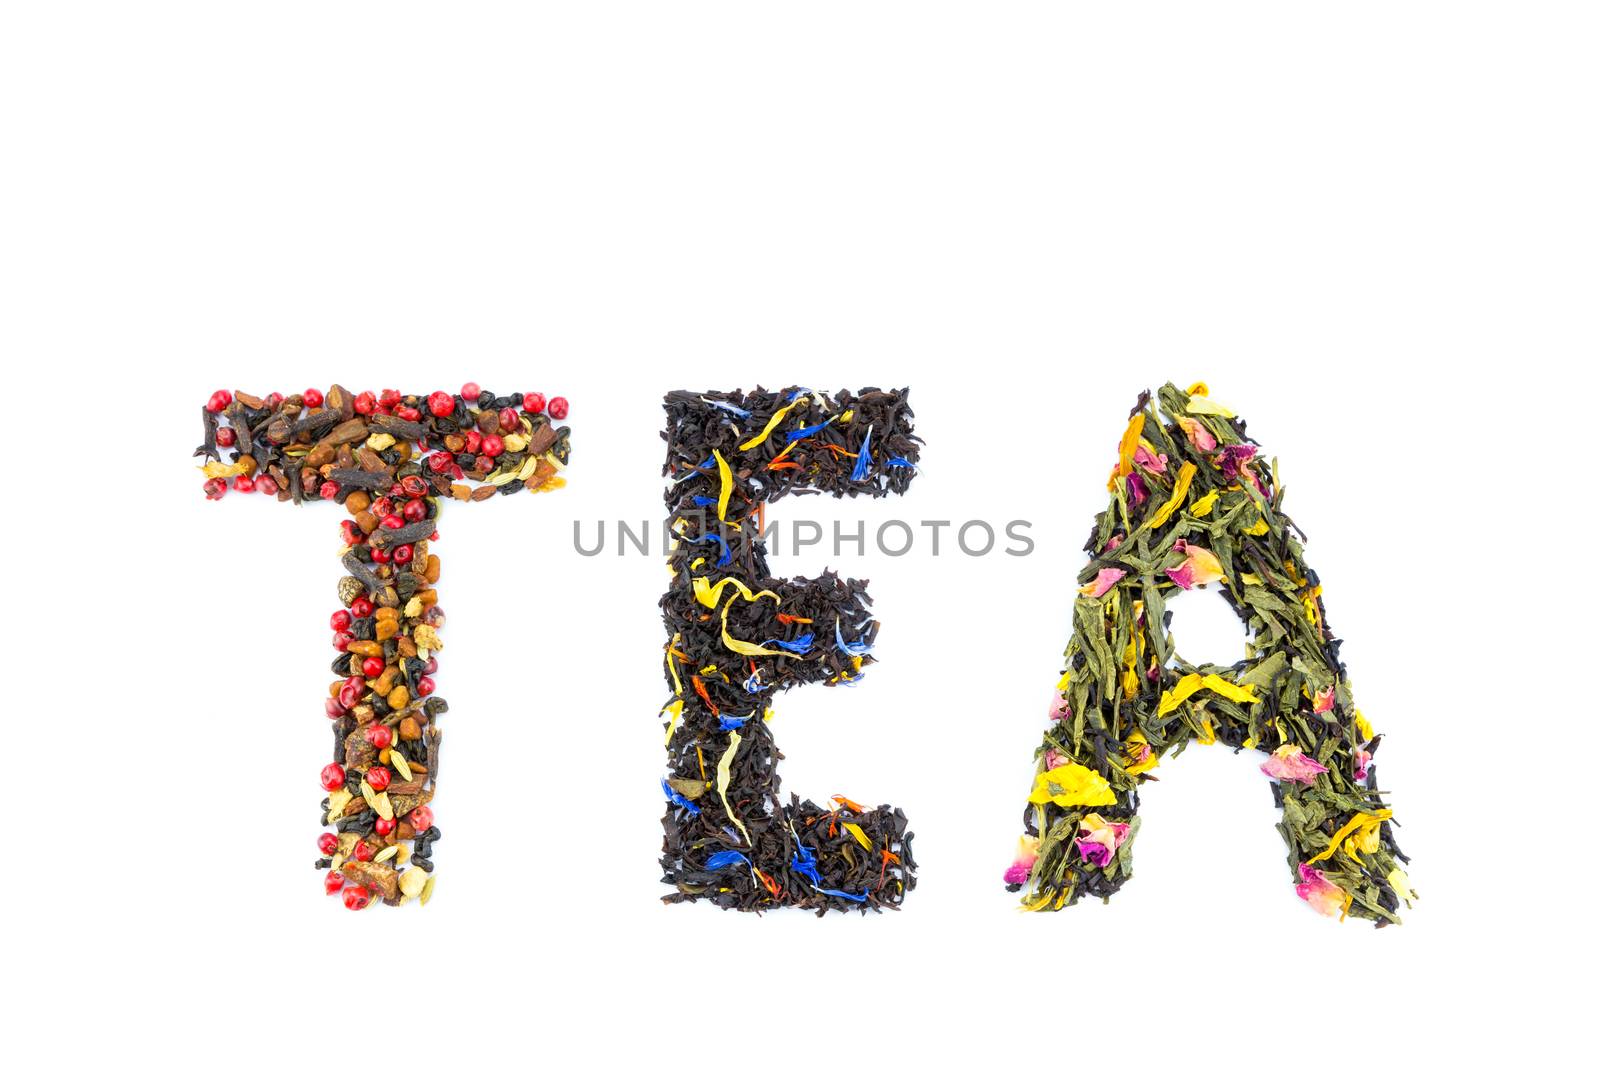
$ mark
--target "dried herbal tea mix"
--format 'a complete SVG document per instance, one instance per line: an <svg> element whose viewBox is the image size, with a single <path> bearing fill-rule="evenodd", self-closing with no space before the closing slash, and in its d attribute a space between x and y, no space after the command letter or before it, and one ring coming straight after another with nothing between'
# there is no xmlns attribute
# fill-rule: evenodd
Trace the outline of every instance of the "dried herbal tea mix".
<svg viewBox="0 0 1600 1067"><path fill-rule="evenodd" d="M534 393L497 396L469 382L456 395L440 391L424 396L388 391L353 394L341 387L260 398L241 392L217 391L203 408L205 494L219 500L231 490L294 502L329 500L342 504L349 517L341 521L340 609L331 613L334 676L324 707L333 732L333 759L322 771L324 832L318 841L327 894L339 893L351 910L365 909L375 898L391 905L430 898L433 886L432 848L441 835L429 806L437 784L444 699L433 694L443 615L436 599L440 560L431 551L441 499L472 500L558 488L569 452L568 429L552 425L567 416L567 400Z"/></svg>
<svg viewBox="0 0 1600 1067"><path fill-rule="evenodd" d="M666 397L667 506L672 516L671 586L660 602L667 634L665 673L673 695L664 710L669 769L661 784L666 800L663 881L675 887L666 902L700 899L743 911L796 905L818 911L895 908L916 882L905 814L886 805L869 808L837 795L829 807L780 795L777 749L769 726L773 694L806 683L851 684L869 662L878 624L868 612L867 582L825 572L818 578L772 578L760 536L766 502L792 494L877 497L905 491L915 474L919 448L905 391L866 390L829 396L793 387L782 392L673 392Z"/></svg>
<svg viewBox="0 0 1600 1067"><path fill-rule="evenodd" d="M1354 915L1382 926L1399 921L1396 910L1413 899L1372 759L1380 739L1353 701L1347 675L1324 612L1321 583L1303 559L1303 542L1282 508L1276 466L1265 467L1241 420L1210 398L1203 383L1183 392L1168 383L1158 394L1158 410L1144 393L1131 415L1108 486L1112 499L1090 535L1064 671L1054 693L1018 857L1004 877L1029 910L1056 910L1085 896L1108 898L1131 877L1131 845L1138 828L1137 790L1164 759L1193 741L1271 753L1259 769L1271 780L1298 894L1324 915ZM1223 596L1250 631L1249 656L1230 666L1187 664L1171 645L1167 601L1177 592L1217 581Z"/></svg>

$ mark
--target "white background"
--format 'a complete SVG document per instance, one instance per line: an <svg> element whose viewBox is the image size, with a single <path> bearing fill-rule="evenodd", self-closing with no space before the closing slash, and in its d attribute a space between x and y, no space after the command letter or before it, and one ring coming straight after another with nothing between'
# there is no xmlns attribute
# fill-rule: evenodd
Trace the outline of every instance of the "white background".
<svg viewBox="0 0 1600 1067"><path fill-rule="evenodd" d="M589 1061L614 1052L661 1063L930 1061L937 1051L1004 1060L1130 1061L1212 1054L1243 1062L1571 1050L1593 942L1591 684L1592 477L1585 461L1596 352L1596 23L1583 4L898 5L73 4L8 5L0 33L0 309L8 377L8 677L0 1031L15 1063L144 1053L169 1062ZM1000 889L1068 624L1073 571L1134 395L1167 379L1205 378L1276 457L1364 710L1387 737L1378 760L1423 899L1398 930L1322 920L1293 895L1266 783L1245 756L1191 749L1146 790L1135 880L1110 904L1025 916ZM1029 558L805 554L793 574L837 563L871 579L883 628L878 663L859 688L784 697L776 724L789 787L902 805L913 819L923 882L900 915L751 917L658 903L660 560L575 555L572 521L660 516L660 396L667 388L911 385L925 446L923 474L903 501L781 505L772 518L1032 520L1038 548ZM446 725L437 894L429 907L346 915L313 870L337 513L237 497L209 505L188 457L211 389L453 388L466 381L570 396L575 449L569 490L452 510L443 523ZM1178 642L1240 639L1180 617Z"/></svg>

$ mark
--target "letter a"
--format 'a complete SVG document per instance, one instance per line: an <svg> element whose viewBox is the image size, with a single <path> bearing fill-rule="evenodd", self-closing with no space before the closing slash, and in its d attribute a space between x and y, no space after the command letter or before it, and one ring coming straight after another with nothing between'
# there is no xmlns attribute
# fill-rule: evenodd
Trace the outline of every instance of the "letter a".
<svg viewBox="0 0 1600 1067"><path fill-rule="evenodd" d="M1303 545L1281 508L1275 478L1232 413L1209 398L1203 383L1184 392L1169 384L1159 391L1159 415L1144 393L1128 422L1108 486L1112 498L1090 537L1063 674L1057 686L1025 816L1021 850L1004 879L1029 911L1056 910L1086 896L1109 898L1131 877L1131 845L1138 828L1137 788L1163 757L1176 754L1191 740L1271 753L1259 769L1271 779L1298 894L1324 915L1353 915L1384 925L1398 921L1397 908L1413 899L1371 761L1379 739L1356 706L1324 612L1321 584L1303 559ZM1250 656L1230 667L1192 666L1172 653L1165 603L1173 594L1215 581L1250 633Z"/></svg>

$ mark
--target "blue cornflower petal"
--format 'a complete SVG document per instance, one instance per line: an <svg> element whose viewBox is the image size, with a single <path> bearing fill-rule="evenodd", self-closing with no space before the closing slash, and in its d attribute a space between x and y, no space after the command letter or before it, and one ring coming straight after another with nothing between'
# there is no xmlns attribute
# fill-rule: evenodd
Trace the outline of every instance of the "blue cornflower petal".
<svg viewBox="0 0 1600 1067"><path fill-rule="evenodd" d="M719 715L718 728L723 731L729 731L738 729L748 724L754 716L737 717L724 714Z"/></svg>
<svg viewBox="0 0 1600 1067"><path fill-rule="evenodd" d="M868 430L860 447L851 476L851 481L860 481L865 480L871 460L870 453L870 445L873 427L869 425Z"/></svg>
<svg viewBox="0 0 1600 1067"><path fill-rule="evenodd" d="M863 641L847 642L842 637L839 617L836 616L836 645L842 651L854 656L863 656L871 653L871 646Z"/></svg>
<svg viewBox="0 0 1600 1067"><path fill-rule="evenodd" d="M858 894L853 894L838 890L827 889L814 884L813 888L818 892L829 896L846 899L858 902L865 902L868 898L868 894L864 893Z"/></svg>
<svg viewBox="0 0 1600 1067"><path fill-rule="evenodd" d="M898 467L916 469L916 464L901 456L893 456L886 461L886 466L893 468Z"/></svg>
<svg viewBox="0 0 1600 1067"><path fill-rule="evenodd" d="M680 484L710 469L714 466L714 457L711 457L701 464L694 468L687 474L677 479L673 484Z"/></svg>
<svg viewBox="0 0 1600 1067"><path fill-rule="evenodd" d="M792 442L812 436L822 431L839 416L835 415L824 421L813 426L807 427L789 432L786 436L787 441Z"/></svg>
<svg viewBox="0 0 1600 1067"><path fill-rule="evenodd" d="M801 655L810 652L815 635L808 631L795 640L787 641L776 639L772 639L762 642L763 645L773 645Z"/></svg>
<svg viewBox="0 0 1600 1067"><path fill-rule="evenodd" d="M712 854L706 861L706 870L717 870L740 863L750 865L751 861L743 854L734 850L725 850Z"/></svg>
<svg viewBox="0 0 1600 1067"><path fill-rule="evenodd" d="M702 401L711 406L742 418L747 418L751 415L750 411L740 408L730 402L701 397Z"/></svg>
<svg viewBox="0 0 1600 1067"><path fill-rule="evenodd" d="M722 545L722 552L716 564L717 567L725 567L732 559L731 547L725 539L715 533L707 533L698 538L692 537L683 537L687 542L698 544L710 541Z"/></svg>
<svg viewBox="0 0 1600 1067"><path fill-rule="evenodd" d="M666 778L662 778L661 784L663 791L670 802L693 815L701 814L699 806L681 794L672 789Z"/></svg>
<svg viewBox="0 0 1600 1067"><path fill-rule="evenodd" d="M715 497L697 494L692 497L692 502L699 507L714 507L718 505L719 499Z"/></svg>
<svg viewBox="0 0 1600 1067"><path fill-rule="evenodd" d="M820 881L820 873L817 867L814 853L796 840L796 853L791 859L791 868L805 878L814 886Z"/></svg>

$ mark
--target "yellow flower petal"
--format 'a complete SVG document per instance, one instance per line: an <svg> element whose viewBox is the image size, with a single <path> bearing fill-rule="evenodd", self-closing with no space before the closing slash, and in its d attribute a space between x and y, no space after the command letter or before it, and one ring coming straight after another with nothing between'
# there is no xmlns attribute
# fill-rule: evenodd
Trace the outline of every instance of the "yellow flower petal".
<svg viewBox="0 0 1600 1067"><path fill-rule="evenodd" d="M1038 804L1053 802L1062 807L1087 806L1108 806L1116 803L1116 796L1109 784L1098 772L1077 764L1066 764L1039 774L1029 798L1030 802Z"/></svg>
<svg viewBox="0 0 1600 1067"><path fill-rule="evenodd" d="M721 479L717 513L719 521L726 522L727 507L732 493L732 476L729 466L718 450L714 450L714 455Z"/></svg>
<svg viewBox="0 0 1600 1067"><path fill-rule="evenodd" d="M1389 809L1382 809L1369 813L1357 813L1332 836L1328 848L1306 862L1316 864L1331 857L1343 842L1359 831L1376 831L1377 826L1391 817L1393 812ZM1358 839L1352 838L1350 845L1346 846L1348 852L1352 852L1361 845Z"/></svg>
<svg viewBox="0 0 1600 1067"><path fill-rule="evenodd" d="M1186 496L1197 469L1192 462L1185 461L1179 473L1170 497L1145 524L1147 528L1152 529L1160 527L1182 503Z"/></svg>
<svg viewBox="0 0 1600 1067"><path fill-rule="evenodd" d="M1131 776L1141 775L1155 768L1159 763L1159 758L1140 730L1133 730L1124 743L1124 751L1130 762L1124 768L1125 773Z"/></svg>
<svg viewBox="0 0 1600 1067"><path fill-rule="evenodd" d="M1176 684L1164 692L1158 707L1158 714L1166 716L1204 686L1201 675L1191 673L1180 678Z"/></svg>
<svg viewBox="0 0 1600 1067"><path fill-rule="evenodd" d="M1041 911L1050 906L1055 896L1054 890L1036 894L1026 900L1021 906L1022 910L1033 912Z"/></svg>
<svg viewBox="0 0 1600 1067"><path fill-rule="evenodd" d="M858 825L846 821L843 825L847 832L865 849L870 853L873 850L870 842L866 835Z"/></svg>
<svg viewBox="0 0 1600 1067"><path fill-rule="evenodd" d="M704 606L713 609L718 606L723 588L731 584L747 601L752 601L762 596L767 596L781 603L779 596L769 589L754 594L746 585L736 578L729 576L720 580L713 586L706 577L697 577L691 583L697 601Z"/></svg>
<svg viewBox="0 0 1600 1067"><path fill-rule="evenodd" d="M724 646L741 655L753 657L778 655L798 659L803 657L787 650L775 648L769 649L757 644L734 638L729 634L727 616L729 610L735 602L732 597L722 607L722 635Z"/></svg>
<svg viewBox="0 0 1600 1067"><path fill-rule="evenodd" d="M1131 418L1119 445L1118 473L1125 476L1133 471L1133 458L1141 438L1146 415L1140 411Z"/></svg>
<svg viewBox="0 0 1600 1067"><path fill-rule="evenodd" d="M751 843L751 838L743 823L738 818L733 811L727 797L727 789L731 781L731 769L733 760L742 740L738 731L734 730L729 733L729 746L718 763L716 779L718 787L718 792L723 802L726 813L735 826L739 828L747 843Z"/></svg>
<svg viewBox="0 0 1600 1067"><path fill-rule="evenodd" d="M809 403L809 397L802 396L774 413L762 431L754 437L738 446L740 451L747 451L760 445L773 431L790 411L797 406Z"/></svg>
<svg viewBox="0 0 1600 1067"><path fill-rule="evenodd" d="M1187 413L1192 415L1196 414L1211 415L1232 419L1235 413L1203 394L1191 395L1187 408Z"/></svg>
<svg viewBox="0 0 1600 1067"><path fill-rule="evenodd" d="M666 662L673 681L675 693L681 696L683 689L682 683L676 667L674 651L681 640L681 634L675 634L666 651Z"/></svg>
<svg viewBox="0 0 1600 1067"><path fill-rule="evenodd" d="M681 699L677 699L664 708L662 712L670 712L671 718L666 734L665 741L669 746L684 709L684 703Z"/></svg>
<svg viewBox="0 0 1600 1067"><path fill-rule="evenodd" d="M1181 677L1178 682L1163 693L1158 709L1159 714L1166 715L1203 688L1238 703L1246 704L1258 701L1252 685L1237 685L1216 674L1203 675L1192 673Z"/></svg>
<svg viewBox="0 0 1600 1067"><path fill-rule="evenodd" d="M1205 687L1225 698L1241 704L1255 703L1258 699L1254 692L1253 685L1237 685L1216 674L1206 674L1203 679Z"/></svg>
<svg viewBox="0 0 1600 1067"><path fill-rule="evenodd" d="M1398 867L1389 873L1387 880L1396 893L1400 900L1406 903L1409 908L1411 901L1418 899L1416 893L1411 889L1407 873Z"/></svg>
<svg viewBox="0 0 1600 1067"><path fill-rule="evenodd" d="M1219 497L1219 491L1214 489L1192 503L1189 509L1191 515L1198 517L1205 517L1210 515Z"/></svg>

